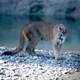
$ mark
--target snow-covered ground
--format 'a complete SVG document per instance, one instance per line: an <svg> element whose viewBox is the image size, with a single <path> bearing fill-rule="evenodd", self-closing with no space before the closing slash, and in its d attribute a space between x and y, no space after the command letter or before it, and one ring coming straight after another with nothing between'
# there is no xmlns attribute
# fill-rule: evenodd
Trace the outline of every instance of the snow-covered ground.
<svg viewBox="0 0 80 80"><path fill-rule="evenodd" d="M42 50L36 50L37 55L36 55L32 57L29 56L27 52L24 51L26 50L21 51L20 53L13 56L1 56L2 53L7 50L11 50L10 48L2 47L0 47L0 80L65 80L69 80L68 78L69 78L69 76L66 78L65 79L63 75L67 75L65 74L71 75L72 73L76 73L72 75L75 76L73 75L75 75L76 79L74 78L76 80L80 80L79 73L80 75L80 54L78 54L79 52L76 53L67 51L68 52L63 52L63 54L62 59L61 59L57 61L52 57L51 58L50 53L52 53L51 49L50 51ZM72 78L73 78L72 76L70 77ZM71 80L72 80L74 79L69 79Z"/></svg>

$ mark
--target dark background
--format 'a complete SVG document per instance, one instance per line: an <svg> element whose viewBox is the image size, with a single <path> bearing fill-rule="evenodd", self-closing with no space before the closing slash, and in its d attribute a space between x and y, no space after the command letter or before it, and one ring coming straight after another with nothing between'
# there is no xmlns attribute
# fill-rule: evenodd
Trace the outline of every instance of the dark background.
<svg viewBox="0 0 80 80"><path fill-rule="evenodd" d="M0 0L0 46L4 46L15 47L17 44L18 46L19 38L19 34L20 30L27 22L34 21L44 21L55 24L60 24L60 23L65 25L69 30L69 34L67 39L64 45L63 46L64 49L75 50L79 50L80 48L80 43L79 45L80 41L80 0ZM43 49L51 49L51 43L49 42L43 42L38 45L38 48ZM45 44L46 45L41 45L41 44ZM46 46L47 44L47 48Z"/></svg>

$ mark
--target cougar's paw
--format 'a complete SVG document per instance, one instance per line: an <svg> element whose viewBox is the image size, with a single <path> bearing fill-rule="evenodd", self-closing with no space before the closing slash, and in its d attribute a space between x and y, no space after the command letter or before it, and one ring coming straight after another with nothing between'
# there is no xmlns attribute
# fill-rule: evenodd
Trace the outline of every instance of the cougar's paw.
<svg viewBox="0 0 80 80"><path fill-rule="evenodd" d="M26 48L26 50L30 56L31 55L34 56L35 54L35 53L34 49L28 48Z"/></svg>

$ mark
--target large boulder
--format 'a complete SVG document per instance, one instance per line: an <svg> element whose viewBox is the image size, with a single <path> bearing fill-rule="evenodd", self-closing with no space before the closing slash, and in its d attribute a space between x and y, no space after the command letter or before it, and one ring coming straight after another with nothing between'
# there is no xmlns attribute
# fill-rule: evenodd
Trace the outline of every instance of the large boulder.
<svg viewBox="0 0 80 80"><path fill-rule="evenodd" d="M52 18L59 18L57 19L61 18L72 19L76 18L80 18L80 0L0 0L0 14L15 15L21 15L19 16L24 15L29 16L30 19L34 19L35 17L39 19L40 20L44 19L45 18L51 19Z"/></svg>

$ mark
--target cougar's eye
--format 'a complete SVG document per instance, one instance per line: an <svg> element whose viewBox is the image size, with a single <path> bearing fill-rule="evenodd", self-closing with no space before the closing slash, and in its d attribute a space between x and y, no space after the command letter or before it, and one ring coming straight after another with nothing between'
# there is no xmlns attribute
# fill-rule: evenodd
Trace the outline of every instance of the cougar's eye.
<svg viewBox="0 0 80 80"><path fill-rule="evenodd" d="M63 24L59 24L59 29L62 30L64 29L64 25Z"/></svg>
<svg viewBox="0 0 80 80"><path fill-rule="evenodd" d="M59 26L59 30L62 30L61 26L60 28Z"/></svg>
<svg viewBox="0 0 80 80"><path fill-rule="evenodd" d="M59 30L61 33L63 30L63 29L60 25Z"/></svg>

